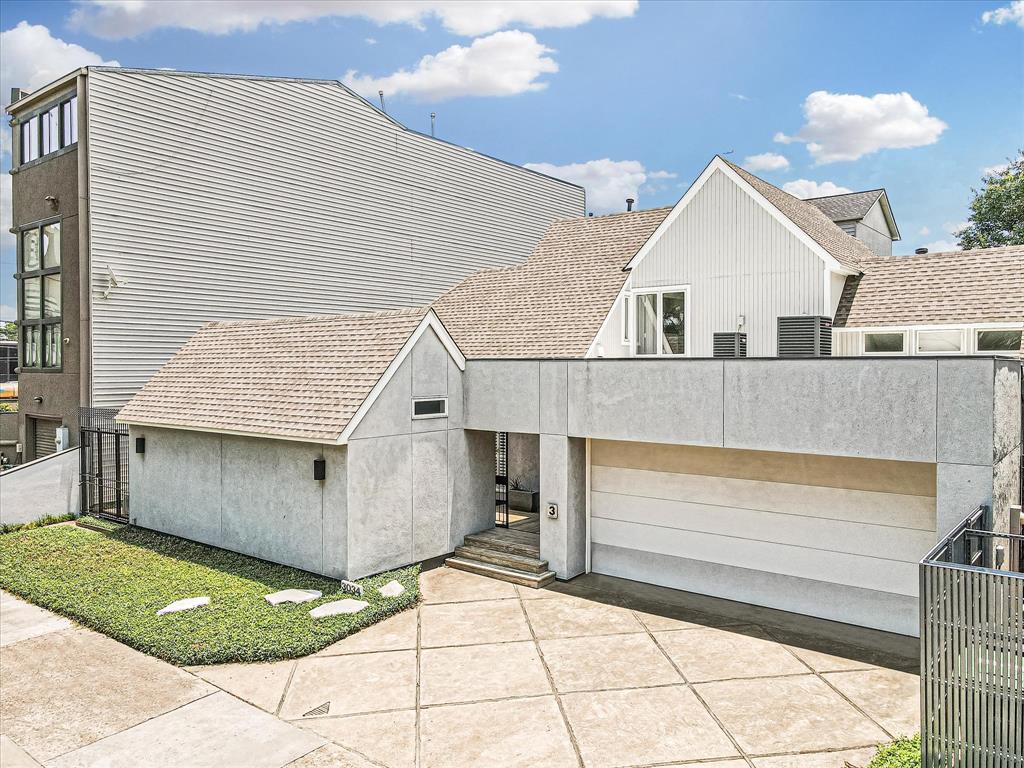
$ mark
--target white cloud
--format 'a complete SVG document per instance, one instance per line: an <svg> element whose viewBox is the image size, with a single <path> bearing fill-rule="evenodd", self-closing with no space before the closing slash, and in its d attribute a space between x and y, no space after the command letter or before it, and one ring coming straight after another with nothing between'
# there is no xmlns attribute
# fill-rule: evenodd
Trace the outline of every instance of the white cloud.
<svg viewBox="0 0 1024 768"><path fill-rule="evenodd" d="M16 308L13 306L5 304L0 304L0 321L4 322L15 321L16 319Z"/></svg>
<svg viewBox="0 0 1024 768"><path fill-rule="evenodd" d="M387 96L403 94L421 100L437 101L466 96L509 96L531 91L543 90L548 84L537 80L542 75L559 71L557 63L546 54L554 52L540 43L530 33L514 30L501 32L474 40L469 46L454 45L436 54L424 56L412 71L403 69L383 77L360 75L354 70L347 71L343 79L346 84L371 99L382 89Z"/></svg>
<svg viewBox="0 0 1024 768"><path fill-rule="evenodd" d="M791 136L781 133L775 134L774 141L786 144L796 141L806 143L808 150L818 165L841 161L851 161L883 149L912 148L936 143L948 125L941 120L929 114L927 107L916 100L909 93L877 94L870 97L852 94L838 94L818 90L808 96L803 105L806 122L799 132Z"/></svg>
<svg viewBox="0 0 1024 768"><path fill-rule="evenodd" d="M1000 7L983 13L981 17L982 22L986 24L992 23L996 25L1015 24L1024 30L1024 0L1014 0L1008 6Z"/></svg>
<svg viewBox="0 0 1024 768"><path fill-rule="evenodd" d="M790 164L787 158L779 154L767 152L746 157L742 162L742 166L751 172L768 171L777 171L789 169Z"/></svg>
<svg viewBox="0 0 1024 768"><path fill-rule="evenodd" d="M923 237L927 236L931 234L931 230L927 226L923 226L918 232L918 235Z"/></svg>
<svg viewBox="0 0 1024 768"><path fill-rule="evenodd" d="M380 24L401 23L421 27L427 19L437 18L448 31L467 36L485 35L511 26L535 28L562 28L579 26L595 18L621 18L633 16L637 9L639 0L524 0L520 2L445 0L395 0L388 2L373 0L292 0L285 2L266 0L177 0L173 2L150 0L82 0L71 14L70 24L99 37L111 39L134 37L159 28L175 27L211 34L250 32L262 26L338 17L361 17Z"/></svg>
<svg viewBox="0 0 1024 768"><path fill-rule="evenodd" d="M948 221L943 224L943 229L948 233L954 235L961 230L969 226L969 221L951 222Z"/></svg>
<svg viewBox="0 0 1024 768"><path fill-rule="evenodd" d="M830 181L820 182L804 179L797 180L788 182L783 185L783 191L801 199L806 199L848 193L853 190L837 185Z"/></svg>
<svg viewBox="0 0 1024 768"><path fill-rule="evenodd" d="M625 211L625 200L630 197L639 202L639 190L648 180L674 178L676 174L665 171L648 171L641 162L634 160L615 161L606 158L561 166L548 163L527 163L524 167L581 185L585 188L588 208L596 213Z"/></svg>
<svg viewBox="0 0 1024 768"><path fill-rule="evenodd" d="M1009 166L1008 162L982 168L981 171L983 176L999 175L1005 172Z"/></svg>
<svg viewBox="0 0 1024 768"><path fill-rule="evenodd" d="M942 239L924 244L922 247L927 248L930 253L937 253L962 250L960 246L955 242Z"/></svg>
<svg viewBox="0 0 1024 768"><path fill-rule="evenodd" d="M372 37L368 37L364 39L364 41L367 45L376 45L378 41L374 38Z"/></svg>
<svg viewBox="0 0 1024 768"><path fill-rule="evenodd" d="M40 25L31 25L24 21L0 34L0 49L4 53L0 62L0 99L7 105L12 87L18 87L34 90L64 75L77 67L102 64L117 66L118 61L104 61L102 56L76 44L53 37L47 27ZM4 129L5 143L9 141L9 131ZM4 154L10 150L8 142L3 147Z"/></svg>
<svg viewBox="0 0 1024 768"><path fill-rule="evenodd" d="M730 93L729 96L739 101L749 101L749 97L743 94L739 93Z"/></svg>

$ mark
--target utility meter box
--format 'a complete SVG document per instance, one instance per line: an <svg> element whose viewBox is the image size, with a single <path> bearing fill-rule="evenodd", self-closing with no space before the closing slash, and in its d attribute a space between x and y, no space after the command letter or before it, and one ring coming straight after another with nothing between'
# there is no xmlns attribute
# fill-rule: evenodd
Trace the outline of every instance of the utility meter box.
<svg viewBox="0 0 1024 768"><path fill-rule="evenodd" d="M66 426L56 427L55 434L55 447L57 452L61 452L70 448L70 439L69 430Z"/></svg>

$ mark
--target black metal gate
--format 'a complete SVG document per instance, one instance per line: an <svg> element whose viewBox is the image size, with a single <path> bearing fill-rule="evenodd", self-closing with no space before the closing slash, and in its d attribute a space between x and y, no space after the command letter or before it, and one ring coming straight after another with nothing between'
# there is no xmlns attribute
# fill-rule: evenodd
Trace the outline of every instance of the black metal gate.
<svg viewBox="0 0 1024 768"><path fill-rule="evenodd" d="M495 483L495 526L509 528L508 485L508 432L496 432L495 437L495 464L496 468Z"/></svg>
<svg viewBox="0 0 1024 768"><path fill-rule="evenodd" d="M81 513L104 517L128 523L129 476L128 463L128 425L116 423L115 418L120 408L79 408L80 438L80 469Z"/></svg>

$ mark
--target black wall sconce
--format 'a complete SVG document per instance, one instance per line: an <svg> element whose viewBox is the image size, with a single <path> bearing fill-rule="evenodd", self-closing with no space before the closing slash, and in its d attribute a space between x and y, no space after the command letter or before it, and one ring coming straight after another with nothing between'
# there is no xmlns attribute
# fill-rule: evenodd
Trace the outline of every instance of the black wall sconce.
<svg viewBox="0 0 1024 768"><path fill-rule="evenodd" d="M314 480L320 481L325 480L326 474L326 462L324 458L316 458L313 463L313 474Z"/></svg>
<svg viewBox="0 0 1024 768"><path fill-rule="evenodd" d="M140 454L145 454L145 437L135 437L135 453Z"/></svg>

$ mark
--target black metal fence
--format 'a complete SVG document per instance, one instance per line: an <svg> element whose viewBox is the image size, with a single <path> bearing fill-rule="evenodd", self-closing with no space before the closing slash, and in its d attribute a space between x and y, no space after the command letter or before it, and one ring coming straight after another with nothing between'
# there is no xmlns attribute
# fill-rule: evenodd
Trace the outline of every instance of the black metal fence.
<svg viewBox="0 0 1024 768"><path fill-rule="evenodd" d="M127 426L114 421L119 408L79 408L80 440L80 488L82 513L110 518L122 522L127 522L129 515L129 470L128 459L129 439Z"/></svg>
<svg viewBox="0 0 1024 768"><path fill-rule="evenodd" d="M1024 541L1024 536L992 533L988 507L979 507L923 559L920 566L922 768L966 768L981 767L1024 768L1024 574L1011 569L1010 553Z"/></svg>
<svg viewBox="0 0 1024 768"><path fill-rule="evenodd" d="M508 471L508 432L495 432L495 463L496 467L495 482L495 527L509 527L509 516L508 493L509 488Z"/></svg>

